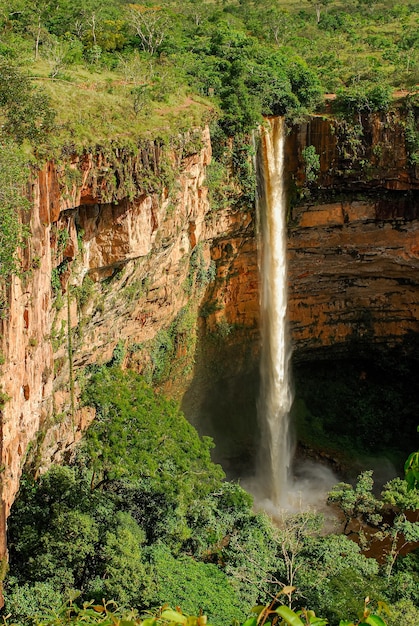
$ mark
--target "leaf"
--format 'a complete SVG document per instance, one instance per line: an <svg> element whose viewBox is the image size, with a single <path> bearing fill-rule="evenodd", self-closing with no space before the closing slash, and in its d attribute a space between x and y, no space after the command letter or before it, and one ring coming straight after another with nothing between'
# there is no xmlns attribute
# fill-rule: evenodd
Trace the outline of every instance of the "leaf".
<svg viewBox="0 0 419 626"><path fill-rule="evenodd" d="M379 600L377 604L378 604L378 611L379 613L384 612L388 615L391 615L391 611L387 604L384 602L380 600Z"/></svg>
<svg viewBox="0 0 419 626"><path fill-rule="evenodd" d="M342 620L339 622L339 626L355 626L353 622L348 620Z"/></svg>
<svg viewBox="0 0 419 626"><path fill-rule="evenodd" d="M369 625L370 626L386 626L385 622L383 620L380 616L373 614L371 615L370 615L365 619L365 623Z"/></svg>
<svg viewBox="0 0 419 626"><path fill-rule="evenodd" d="M256 626L257 624L257 618L255 617L251 617L244 622L242 626ZM263 608L265 608L264 606Z"/></svg>
<svg viewBox="0 0 419 626"><path fill-rule="evenodd" d="M251 610L252 613L256 613L258 615L265 609L269 607L263 605L260 605L253 607Z"/></svg>
<svg viewBox="0 0 419 626"><path fill-rule="evenodd" d="M166 609L168 610L163 611L161 615L162 618L176 624L186 624L187 622L187 617L184 615L176 611L170 609Z"/></svg>
<svg viewBox="0 0 419 626"><path fill-rule="evenodd" d="M318 626L327 626L328 622L328 620L324 618L316 617L315 612L312 610L308 610L304 609L295 613L299 616L305 617L304 618L307 624L314 624Z"/></svg>
<svg viewBox="0 0 419 626"><path fill-rule="evenodd" d="M300 619L295 612L290 609L286 606L280 606L274 611L279 615L291 626L304 626L303 622Z"/></svg>
<svg viewBox="0 0 419 626"><path fill-rule="evenodd" d="M417 460L418 452L412 452L408 457L405 463L404 467L405 471L406 471L417 463Z"/></svg>

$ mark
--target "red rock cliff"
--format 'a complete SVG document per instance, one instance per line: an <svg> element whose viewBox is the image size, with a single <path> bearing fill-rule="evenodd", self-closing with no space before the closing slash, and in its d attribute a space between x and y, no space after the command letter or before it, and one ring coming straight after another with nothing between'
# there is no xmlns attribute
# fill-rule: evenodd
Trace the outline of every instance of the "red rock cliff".
<svg viewBox="0 0 419 626"><path fill-rule="evenodd" d="M418 167L410 163L406 143L403 120L395 113L365 117L355 131L345 122L338 122L316 117L292 130L287 143L287 165L290 184L301 188L305 185L303 151L306 146L313 145L320 158L319 178L310 189L311 195L297 202L290 212L289 229L289 306L292 334L296 349L303 352L321 346L342 347L351 337L370 341L392 343L405 337L408 332L419 332L419 186Z"/></svg>
<svg viewBox="0 0 419 626"><path fill-rule="evenodd" d="M136 153L120 151L105 154L104 150L69 159L65 167L49 162L32 182L31 241L24 253L25 278L21 280L14 277L8 291L8 308L1 322L1 349L5 359L1 372L2 391L9 397L1 412L2 501L0 527L0 557L5 554L5 521L17 491L23 464L30 461L40 470L68 454L93 416L88 410L76 408L79 389L78 375L85 365L110 361L116 347L141 346L170 324L190 298L191 251L200 248L201 273L209 271L212 243L218 238L225 238L246 229L250 218L246 213L223 211L214 216L210 210L205 183L206 168L211 158L210 134L207 129L179 137L170 149L152 141L141 146Z"/></svg>

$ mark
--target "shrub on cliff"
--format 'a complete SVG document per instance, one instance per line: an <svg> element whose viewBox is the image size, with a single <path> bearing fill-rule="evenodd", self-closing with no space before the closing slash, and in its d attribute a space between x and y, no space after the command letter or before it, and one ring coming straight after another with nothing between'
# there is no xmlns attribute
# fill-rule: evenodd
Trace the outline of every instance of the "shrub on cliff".
<svg viewBox="0 0 419 626"><path fill-rule="evenodd" d="M29 208L29 203L24 193L26 180L25 159L23 153L16 145L9 141L0 140L0 278L7 280L14 274L20 274L21 268L18 250L24 243L28 234L27 229L22 223L23 212ZM1 298L0 300L0 317L1 313Z"/></svg>
<svg viewBox="0 0 419 626"><path fill-rule="evenodd" d="M383 111L387 111L392 99L392 89L387 85L381 85L374 84L369 86L364 84L360 84L347 88L342 88L338 89L333 107L335 111L342 112L347 115L354 115L362 113L369 113Z"/></svg>
<svg viewBox="0 0 419 626"><path fill-rule="evenodd" d="M55 112L51 104L50 98L40 89L33 86L25 74L7 59L0 56L0 110L5 119L2 128L2 133L20 144L26 139L38 145L44 141L53 128L55 116Z"/></svg>

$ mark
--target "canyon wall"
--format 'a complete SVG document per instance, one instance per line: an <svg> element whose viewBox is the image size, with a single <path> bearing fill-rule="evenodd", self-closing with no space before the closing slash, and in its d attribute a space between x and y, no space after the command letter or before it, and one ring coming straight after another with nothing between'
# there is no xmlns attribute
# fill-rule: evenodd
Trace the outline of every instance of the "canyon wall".
<svg viewBox="0 0 419 626"><path fill-rule="evenodd" d="M206 168L212 158L209 131L205 129L190 132L165 146L153 141L140 145L137 152L99 149L81 156L70 156L64 164L49 163L33 177L30 192L32 203L29 244L23 253L24 278L13 277L7 292L8 305L1 319L1 349L4 362L1 368L1 383L5 401L1 407L1 461L2 465L1 556L5 554L5 521L15 496L24 463L36 472L71 455L73 445L94 416L89 408L80 408L79 399L89 365L123 361L155 381L158 364L154 359L163 348L155 339L177 319L189 320L189 327L182 327L186 338L176 346L179 386L184 386L191 373L194 345L189 339L194 336L199 303L215 265L210 259L214 240L242 240L251 219L250 212L226 210L216 214L211 211L205 184ZM185 359L182 350L188 341L190 354ZM257 290L254 286L252 307L256 310ZM242 250L240 243L230 256L237 257ZM175 396L176 388L167 388Z"/></svg>
<svg viewBox="0 0 419 626"><path fill-rule="evenodd" d="M208 129L178 137L172 146L150 141L139 146L137 151L99 150L78 157L69 155L64 165L50 162L33 178L30 194L34 205L29 218L32 236L23 256L25 276L13 279L7 294L9 305L1 321L2 354L1 383L7 398L1 409L2 513L0 532L5 555L5 521L18 488L24 462L38 471L71 455L73 446L94 415L87 407L80 408L78 400L91 365L115 362L133 367L182 401L190 419L212 414L231 433L224 439L242 439L241 450L254 438L253 430L239 429L246 411L255 412L259 341L259 289L255 207L211 210L205 178L212 153ZM418 254L419 182L417 168L409 164L402 125L396 115L364 119L364 135L353 138L346 127L318 116L290 130L287 140L286 173L290 198L288 255L291 329L296 357L307 360L323 346L341 350L353 337L364 341L395 342L419 330ZM316 183L307 184L303 148L313 145L321 160Z"/></svg>
<svg viewBox="0 0 419 626"><path fill-rule="evenodd" d="M346 123L316 117L292 130L287 142L287 165L290 187L303 192L290 211L289 226L289 312L295 349L305 358L318 347L332 346L335 351L344 350L345 344L353 339L391 344L399 341L409 333L419 331L419 167L410 161L406 141L404 120L394 113L363 117L362 126L354 130ZM320 158L320 167L317 180L305 187L303 150L307 146L314 146Z"/></svg>
<svg viewBox="0 0 419 626"><path fill-rule="evenodd" d="M285 175L288 188L288 309L294 361L339 359L362 350L364 355L369 354L372 342L378 348L403 344L406 350L414 350L415 342L409 340L419 332L419 173L417 165L411 161L406 143L405 123L398 113L382 114L362 118L362 126L315 115L304 123L289 127L286 140ZM258 276L256 238L232 240L227 237L216 242L212 251L218 260L218 275L207 291L207 300L220 306L200 323L202 327L193 381L183 397L183 408L202 433L213 436L216 443L214 455L231 477L251 474L258 434L257 419L257 400L259 391ZM308 181L304 152L311 145L320 160L314 182ZM224 337L212 337L217 316L227 320ZM229 254L241 247L243 252L229 260ZM253 315L243 315L244 309ZM255 224L249 224L252 233Z"/></svg>

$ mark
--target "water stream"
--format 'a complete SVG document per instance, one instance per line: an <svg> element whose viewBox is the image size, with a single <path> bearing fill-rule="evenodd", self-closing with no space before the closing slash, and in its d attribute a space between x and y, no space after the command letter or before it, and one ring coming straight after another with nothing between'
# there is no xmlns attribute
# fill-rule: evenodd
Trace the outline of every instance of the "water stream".
<svg viewBox="0 0 419 626"><path fill-rule="evenodd" d="M289 370L291 353L287 327L287 274L286 251L286 201L284 181L284 154L285 132L283 118L276 117L267 120L268 128L262 132L262 143L261 150L263 157L262 171L263 179L263 186L259 204L260 239L261 293L261 328L262 342L260 371L261 375L260 396L258 402L258 417L261 433L261 442L257 470L257 477L262 497L267 500L274 509L285 507L288 490L288 479L291 457L291 445L289 412L292 404L292 393Z"/></svg>
<svg viewBox="0 0 419 626"><path fill-rule="evenodd" d="M261 291L261 355L260 372L261 380L257 411L261 437L255 478L245 486L254 494L256 507L264 509L276 518L283 510L294 511L313 507L317 508L337 479L327 467L310 462L300 464L294 477L291 472L293 448L290 414L293 398L290 372L291 350L287 320L287 229L286 220L287 208L284 169L285 147L285 124L283 118L275 117L266 120L267 127L262 130L261 145L260 197L258 202Z"/></svg>

